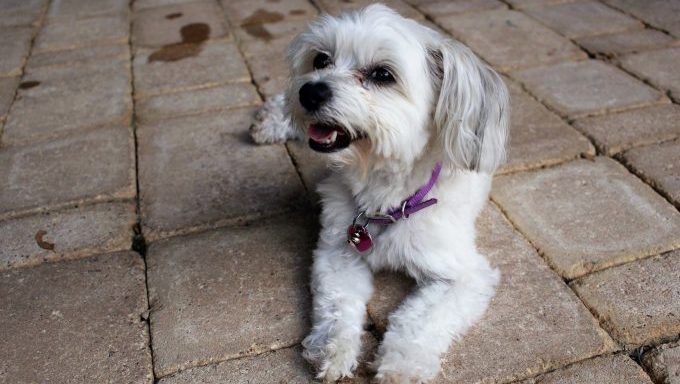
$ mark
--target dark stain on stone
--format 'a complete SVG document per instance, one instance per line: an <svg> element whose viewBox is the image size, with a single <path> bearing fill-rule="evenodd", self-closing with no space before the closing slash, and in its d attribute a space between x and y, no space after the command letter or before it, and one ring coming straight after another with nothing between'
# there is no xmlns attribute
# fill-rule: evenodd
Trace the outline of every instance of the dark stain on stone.
<svg viewBox="0 0 680 384"><path fill-rule="evenodd" d="M38 246L43 249L53 251L55 247L55 244L47 241L42 238L47 234L47 232L43 230L39 230L36 234L35 236L35 240Z"/></svg>
<svg viewBox="0 0 680 384"><path fill-rule="evenodd" d="M174 12L176 13L171 13L165 16L165 18L169 20L178 18L184 15L183 14L182 12Z"/></svg>
<svg viewBox="0 0 680 384"><path fill-rule="evenodd" d="M302 9L294 9L289 12L290 15L296 16L301 15L305 15L306 13L306 11Z"/></svg>
<svg viewBox="0 0 680 384"><path fill-rule="evenodd" d="M266 0L270 3L278 3L281 1L279 0Z"/></svg>
<svg viewBox="0 0 680 384"><path fill-rule="evenodd" d="M172 62L198 55L202 49L202 44L210 37L210 26L204 23L194 23L183 26L180 30L182 41L178 43L167 44L151 54L148 59L148 62L160 61L167 62Z"/></svg>
<svg viewBox="0 0 680 384"><path fill-rule="evenodd" d="M262 9L258 9L250 16L245 19L241 22L241 26L245 26L249 25L267 23L277 22L284 19L284 15L278 12L270 12Z"/></svg>
<svg viewBox="0 0 680 384"><path fill-rule="evenodd" d="M246 32L247 33L252 36L266 41L270 41L274 36L261 24L255 24L253 25L247 25L243 27Z"/></svg>
<svg viewBox="0 0 680 384"><path fill-rule="evenodd" d="M18 88L21 89L28 89L33 88L39 85L40 85L40 81L28 80L29 81L25 81L19 84Z"/></svg>

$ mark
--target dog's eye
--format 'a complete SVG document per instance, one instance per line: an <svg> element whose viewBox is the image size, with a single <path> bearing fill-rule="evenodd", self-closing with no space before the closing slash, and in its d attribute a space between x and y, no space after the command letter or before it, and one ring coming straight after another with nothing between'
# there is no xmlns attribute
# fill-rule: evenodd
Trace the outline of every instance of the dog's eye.
<svg viewBox="0 0 680 384"><path fill-rule="evenodd" d="M383 67L377 67L371 72L369 76L372 81L379 84L385 84L394 83L395 79L391 73L387 68Z"/></svg>
<svg viewBox="0 0 680 384"><path fill-rule="evenodd" d="M314 59L313 64L313 68L319 70L317 69L322 69L328 67L331 63L331 59L327 54L323 53L318 53Z"/></svg>

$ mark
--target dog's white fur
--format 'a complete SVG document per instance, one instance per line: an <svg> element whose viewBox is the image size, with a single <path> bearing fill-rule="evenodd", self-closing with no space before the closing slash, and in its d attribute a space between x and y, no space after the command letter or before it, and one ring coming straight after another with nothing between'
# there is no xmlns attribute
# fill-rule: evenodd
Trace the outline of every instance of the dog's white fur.
<svg viewBox="0 0 680 384"><path fill-rule="evenodd" d="M273 142L302 136L309 124L320 120L337 122L355 136L366 135L346 148L329 155L334 172L317 187L322 200L321 231L312 267L313 329L303 342L304 356L318 367L318 377L333 380L351 375L358 362L367 303L373 292L372 272L382 269L405 271L416 279L418 287L389 318L389 325L375 360L376 380L386 383L426 382L438 375L441 356L486 310L500 275L475 248L475 220L487 201L492 174L504 158L508 124L508 95L502 79L465 46L411 20L403 18L385 6L375 5L339 17L323 16L294 40L290 48L291 83L284 97L273 98L266 107L272 110L262 115L252 133L257 142ZM374 250L368 255L357 254L346 242L346 230L359 210L387 212L426 183L437 160L445 163L440 178L427 197L437 197L438 203L390 226L370 225L374 237ZM313 114L308 112L299 104L299 88L310 81L328 83L334 95L329 103ZM382 63L393 69L397 83L383 87L370 82L361 70ZM319 51L331 56L332 66L315 71L311 63ZM283 103L287 114L279 111Z"/></svg>

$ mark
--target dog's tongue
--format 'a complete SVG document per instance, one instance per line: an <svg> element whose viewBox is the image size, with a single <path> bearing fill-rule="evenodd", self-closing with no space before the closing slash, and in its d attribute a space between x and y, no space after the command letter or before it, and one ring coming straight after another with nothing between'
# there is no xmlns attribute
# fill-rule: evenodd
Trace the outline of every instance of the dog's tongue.
<svg viewBox="0 0 680 384"><path fill-rule="evenodd" d="M308 132L311 139L318 142L322 142L330 138L330 136L337 130L333 127L328 125L315 124L311 124L309 127Z"/></svg>

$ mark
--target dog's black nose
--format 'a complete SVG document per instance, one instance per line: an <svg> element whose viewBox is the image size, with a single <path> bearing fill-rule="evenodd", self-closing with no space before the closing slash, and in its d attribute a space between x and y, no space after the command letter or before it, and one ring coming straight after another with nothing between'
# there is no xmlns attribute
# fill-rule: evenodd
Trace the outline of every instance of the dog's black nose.
<svg viewBox="0 0 680 384"><path fill-rule="evenodd" d="M332 96L332 92L330 88L326 83L321 82L311 83L311 82L303 85L299 91L299 100L303 107L310 112L317 111L322 106L330 100Z"/></svg>

